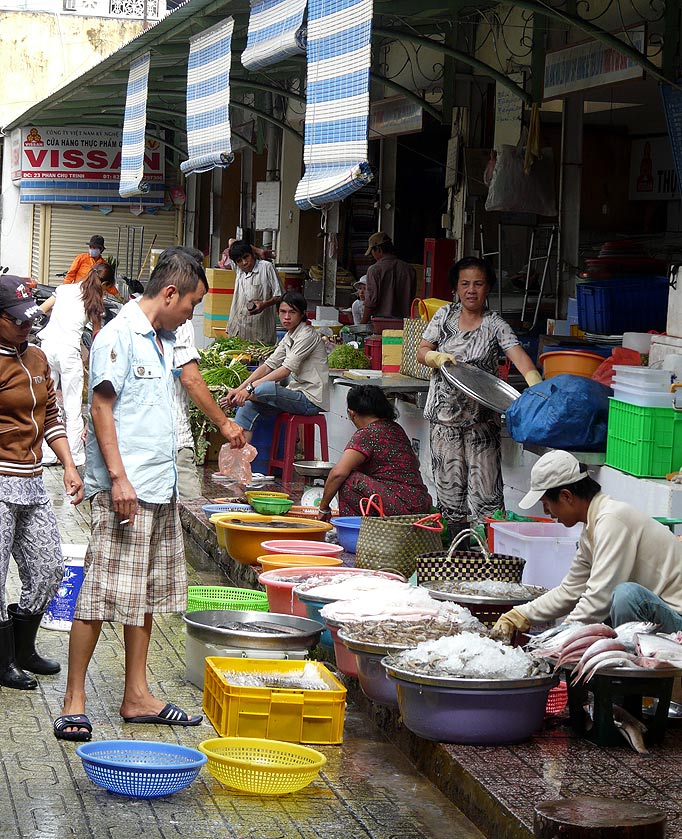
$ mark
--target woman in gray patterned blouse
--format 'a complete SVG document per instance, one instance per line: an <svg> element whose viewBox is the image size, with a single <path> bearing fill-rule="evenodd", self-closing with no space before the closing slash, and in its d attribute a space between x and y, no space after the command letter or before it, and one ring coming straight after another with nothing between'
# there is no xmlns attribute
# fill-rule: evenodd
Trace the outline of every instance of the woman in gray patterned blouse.
<svg viewBox="0 0 682 839"><path fill-rule="evenodd" d="M496 375L500 350L508 356L531 386L542 380L540 375L511 328L497 313L487 309L487 298L495 283L495 273L487 261L472 257L460 259L450 270L449 278L455 302L439 309L426 328L417 355L418 360L434 369L424 415L431 422L430 441L432 466L439 507L448 523L453 537L466 526L481 523L496 510L504 507L500 441L500 416L446 383L439 368L446 362L465 362Z"/></svg>

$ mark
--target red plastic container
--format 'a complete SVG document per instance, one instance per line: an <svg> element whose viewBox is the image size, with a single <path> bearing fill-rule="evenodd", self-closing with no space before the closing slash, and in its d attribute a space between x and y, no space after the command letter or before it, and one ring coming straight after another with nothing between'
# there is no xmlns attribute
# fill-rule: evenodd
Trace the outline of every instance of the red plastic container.
<svg viewBox="0 0 682 839"><path fill-rule="evenodd" d="M381 370L382 366L382 342L380 336L370 336L365 339L364 346L364 351L370 362L371 369L377 370Z"/></svg>
<svg viewBox="0 0 682 839"><path fill-rule="evenodd" d="M374 330L374 334L380 336L384 329L398 330L403 329L404 324L403 319L383 317L372 317L371 320L372 326Z"/></svg>

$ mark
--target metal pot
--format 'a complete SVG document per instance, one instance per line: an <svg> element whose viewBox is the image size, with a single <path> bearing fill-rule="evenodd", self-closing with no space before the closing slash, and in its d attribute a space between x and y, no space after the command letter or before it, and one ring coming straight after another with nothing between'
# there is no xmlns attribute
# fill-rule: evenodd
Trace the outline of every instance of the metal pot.
<svg viewBox="0 0 682 839"><path fill-rule="evenodd" d="M248 611L220 610L207 610L187 613L182 617L187 626L187 633L198 640L233 648L247 648L261 650L295 650L310 649L316 645L324 628L323 624L313 620L290 615ZM222 628L221 624L241 624L243 628ZM256 627L271 627L273 631L269 632L258 631ZM249 624L253 625L253 629L249 630Z"/></svg>

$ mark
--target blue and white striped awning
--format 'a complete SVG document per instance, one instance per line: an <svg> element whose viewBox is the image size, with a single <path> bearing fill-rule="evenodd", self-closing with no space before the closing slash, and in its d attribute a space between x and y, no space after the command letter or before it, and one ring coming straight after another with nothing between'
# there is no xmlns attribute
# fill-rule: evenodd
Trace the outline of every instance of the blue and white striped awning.
<svg viewBox="0 0 682 839"><path fill-rule="evenodd" d="M187 130L188 160L181 163L181 171L187 175L230 165L234 158L231 146L231 131L229 115L230 87L231 42L234 25L233 18L229 18L191 38L188 62L187 93Z"/></svg>
<svg viewBox="0 0 682 839"><path fill-rule="evenodd" d="M121 171L119 191L121 198L129 198L146 193L149 189L148 185L143 181L148 80L150 64L150 53L148 52L131 62L127 90L122 141Z"/></svg>
<svg viewBox="0 0 682 839"><path fill-rule="evenodd" d="M307 80L304 152L305 173L296 190L295 202L302 209L310 209L341 200L366 184L373 178L367 159L369 100L369 74L371 59L371 28L373 0L308 0Z"/></svg>
<svg viewBox="0 0 682 839"><path fill-rule="evenodd" d="M303 21L307 0L258 0L252 3L249 20L246 48L241 57L242 64L246 69L255 70L269 66L292 55L305 53Z"/></svg>

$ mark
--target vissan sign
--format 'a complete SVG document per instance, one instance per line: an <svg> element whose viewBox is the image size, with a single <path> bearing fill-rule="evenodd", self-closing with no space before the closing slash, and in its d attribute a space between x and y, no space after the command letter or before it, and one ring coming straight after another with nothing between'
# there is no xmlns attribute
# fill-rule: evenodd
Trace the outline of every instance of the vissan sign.
<svg viewBox="0 0 682 839"><path fill-rule="evenodd" d="M20 203L72 203L86 205L137 204L143 206L162 206L164 202L164 148L160 140L147 137L144 159L144 180L149 183L151 189L143 196L123 199L119 194L122 136L122 130L84 126L64 128L44 126L29 126L14 131L11 136L11 168L13 181L20 183Z"/></svg>

